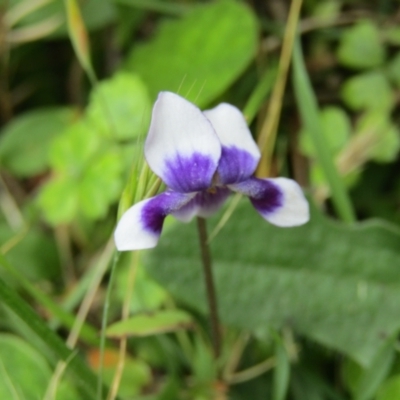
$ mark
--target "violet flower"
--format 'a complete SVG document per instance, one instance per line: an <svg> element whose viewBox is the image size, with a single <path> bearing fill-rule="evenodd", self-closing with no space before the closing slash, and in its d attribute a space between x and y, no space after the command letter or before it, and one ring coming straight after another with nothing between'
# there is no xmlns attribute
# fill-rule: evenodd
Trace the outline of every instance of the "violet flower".
<svg viewBox="0 0 400 400"><path fill-rule="evenodd" d="M234 106L224 103L210 110L202 112L194 105L176 94L168 92L161 92L153 108L151 123L145 146L145 157L150 167L165 183L168 187L166 191L154 197L139 202L126 211L118 223L115 233L116 248L121 251L142 249L155 247L160 235L165 217L170 214L184 222L188 222L195 216L208 217L220 208L231 192L238 192L248 196L253 205L263 218L275 225L283 227L297 226L306 223L309 218L309 207L301 189L295 181L286 178L260 179L252 177L260 158L260 152L252 137L242 113Z"/></svg>

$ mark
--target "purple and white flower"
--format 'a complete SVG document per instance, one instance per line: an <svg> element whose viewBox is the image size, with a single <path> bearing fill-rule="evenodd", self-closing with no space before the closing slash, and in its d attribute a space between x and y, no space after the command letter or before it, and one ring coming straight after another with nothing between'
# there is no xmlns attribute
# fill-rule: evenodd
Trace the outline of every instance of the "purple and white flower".
<svg viewBox="0 0 400 400"><path fill-rule="evenodd" d="M283 227L297 226L306 223L309 218L309 207L301 189L295 181L286 178L260 179L252 177L260 158L260 152L252 137L242 113L234 106L223 103L212 109L203 112L194 105L176 94L168 92L161 92L153 108L151 124L145 146L145 157L151 169L164 181L168 188L165 192L136 204L126 211L118 223L115 233L116 248L121 251L142 249L155 247L160 235L165 217L170 214L184 222L188 222L195 216L208 217L220 208L231 192L238 192L248 196L253 205L263 218L275 225Z"/></svg>

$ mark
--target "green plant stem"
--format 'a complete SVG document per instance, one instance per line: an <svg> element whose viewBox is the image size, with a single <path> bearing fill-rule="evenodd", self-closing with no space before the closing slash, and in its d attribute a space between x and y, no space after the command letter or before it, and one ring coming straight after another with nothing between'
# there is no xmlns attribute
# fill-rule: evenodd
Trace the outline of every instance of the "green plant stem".
<svg viewBox="0 0 400 400"><path fill-rule="evenodd" d="M305 127L309 133L315 147L317 160L320 164L330 187L332 195L333 204L338 215L343 221L351 223L356 222L355 213L352 204L332 158L327 141L323 133L319 114L317 101L315 97L309 77L306 70L299 37L297 38L294 45L293 56L293 77L295 93L302 120Z"/></svg>
<svg viewBox="0 0 400 400"><path fill-rule="evenodd" d="M206 289L209 309L213 343L214 355L216 359L220 356L221 346L220 325L219 321L217 299L213 277L211 256L209 247L207 235L206 223L205 218L197 217L197 224L199 235L200 248Z"/></svg>
<svg viewBox="0 0 400 400"><path fill-rule="evenodd" d="M115 252L113 262L111 267L109 280L106 295L103 311L101 331L100 344L100 362L98 374L97 389L97 400L101 400L103 397L103 375L104 353L106 341L106 329L108 318L109 309L111 301L111 293L115 274L116 266L118 263L120 255L120 252Z"/></svg>
<svg viewBox="0 0 400 400"><path fill-rule="evenodd" d="M56 334L45 324L28 304L18 295L16 291L8 287L4 281L0 277L0 300L5 304L27 324L43 341L52 351L57 358L69 362L69 369L74 375L78 384L81 388L88 400L95 398L96 377L77 354L73 354L72 352Z"/></svg>

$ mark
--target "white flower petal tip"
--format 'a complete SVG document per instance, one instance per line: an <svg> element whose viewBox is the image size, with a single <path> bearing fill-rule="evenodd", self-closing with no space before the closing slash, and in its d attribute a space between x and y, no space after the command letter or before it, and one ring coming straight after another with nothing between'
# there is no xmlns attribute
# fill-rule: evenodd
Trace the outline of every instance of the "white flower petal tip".
<svg viewBox="0 0 400 400"><path fill-rule="evenodd" d="M157 245L161 230L155 230L145 226L143 219L143 211L144 209L151 199L137 203L126 211L118 222L114 235L115 244L118 251L127 251L147 249L155 247Z"/></svg>
<svg viewBox="0 0 400 400"><path fill-rule="evenodd" d="M280 227L293 227L302 225L308 222L310 217L308 201L306 199L300 186L293 180L285 178L276 178L268 180L278 186L282 194L281 206L274 211L261 215L269 222Z"/></svg>
<svg viewBox="0 0 400 400"><path fill-rule="evenodd" d="M292 227L304 224L309 221L309 205L299 185L293 180L286 178L263 179L251 178L243 182L228 186L233 190L243 194L247 195L255 208L265 220L277 226L284 227Z"/></svg>
<svg viewBox="0 0 400 400"><path fill-rule="evenodd" d="M212 178L217 168L221 153L221 144L210 122L196 106L176 94L168 92L161 92L153 108L152 118L145 146L145 156L152 170L171 188L178 192L187 193L202 190L208 188L212 182Z"/></svg>
<svg viewBox="0 0 400 400"><path fill-rule="evenodd" d="M213 109L204 111L204 115L210 120L222 144L222 153L219 165L218 170L222 183L226 184L230 184L243 181L252 175L256 168L261 156L258 147L254 141L245 119L240 110L230 104L222 103Z"/></svg>

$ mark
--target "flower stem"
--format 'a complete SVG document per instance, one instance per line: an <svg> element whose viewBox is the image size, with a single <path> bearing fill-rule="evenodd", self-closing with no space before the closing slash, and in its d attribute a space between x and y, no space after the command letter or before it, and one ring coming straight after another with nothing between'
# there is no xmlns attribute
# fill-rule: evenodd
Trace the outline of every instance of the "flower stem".
<svg viewBox="0 0 400 400"><path fill-rule="evenodd" d="M212 264L210 250L207 237L207 231L205 218L197 217L197 224L199 235L200 246L203 269L209 309L213 343L214 357L218 358L220 354L221 341L220 328L218 313L217 299L213 277L212 270Z"/></svg>

